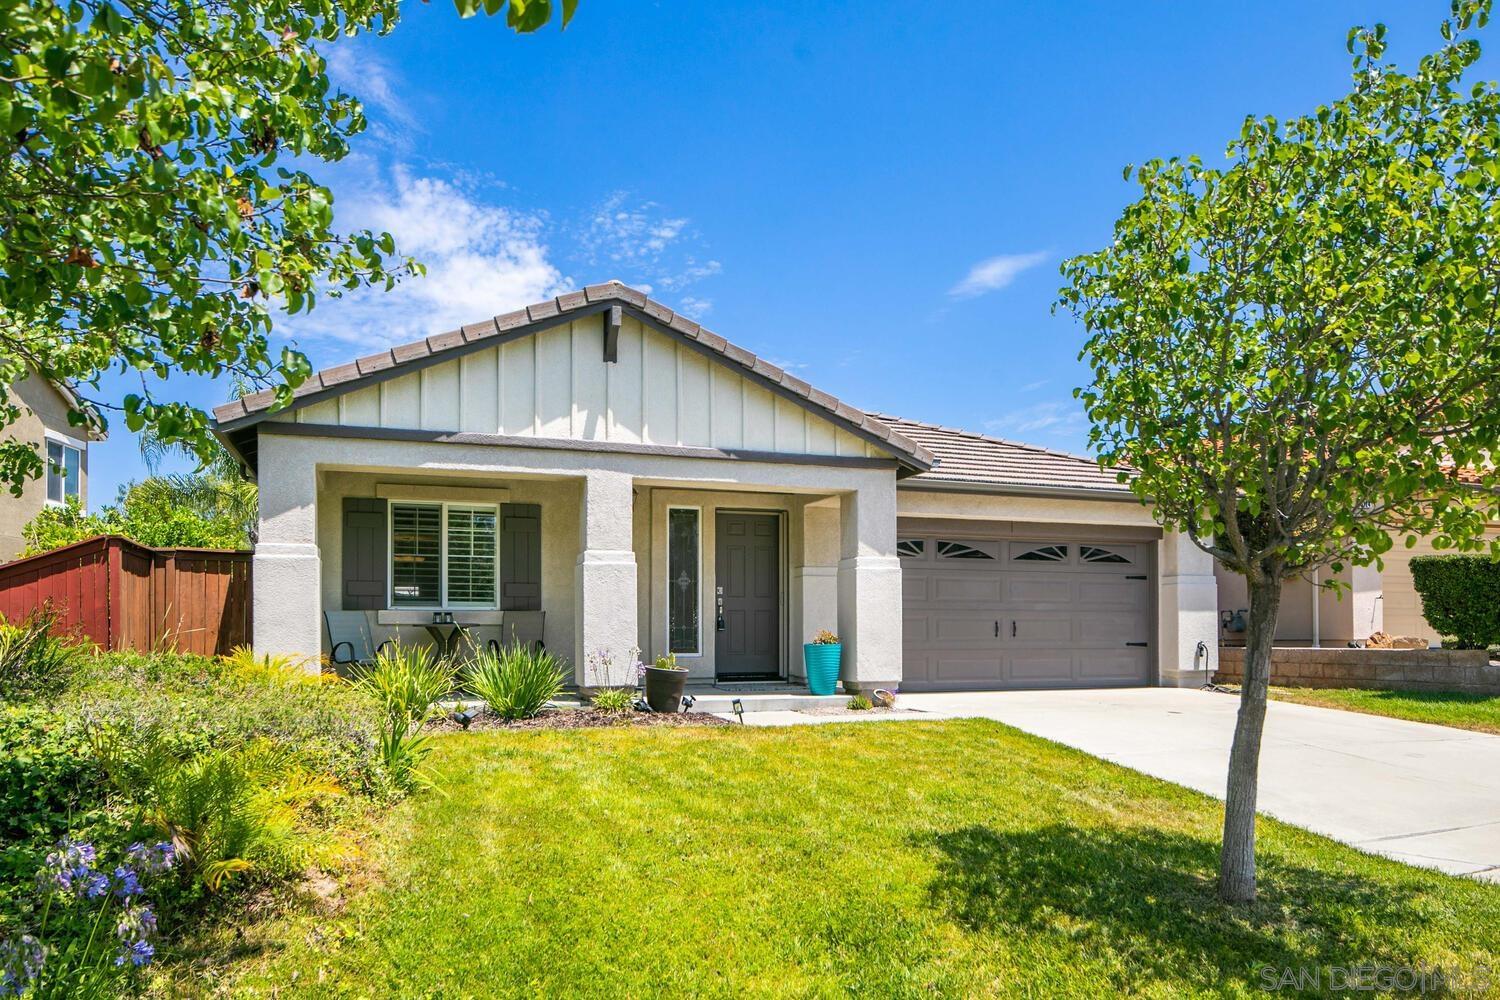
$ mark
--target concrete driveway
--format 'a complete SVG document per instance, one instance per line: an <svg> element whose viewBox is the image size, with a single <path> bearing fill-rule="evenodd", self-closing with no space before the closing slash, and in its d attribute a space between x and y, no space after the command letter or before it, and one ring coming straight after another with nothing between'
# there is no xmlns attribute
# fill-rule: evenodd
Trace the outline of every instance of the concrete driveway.
<svg viewBox="0 0 1500 1000"><path fill-rule="evenodd" d="M1259 806L1264 813L1367 850L1413 864L1500 882L1500 736L1335 710L1273 701L1269 706L1261 760ZM1222 799L1238 698L1199 690L1147 689L901 695L902 707L941 716L989 718Z"/></svg>

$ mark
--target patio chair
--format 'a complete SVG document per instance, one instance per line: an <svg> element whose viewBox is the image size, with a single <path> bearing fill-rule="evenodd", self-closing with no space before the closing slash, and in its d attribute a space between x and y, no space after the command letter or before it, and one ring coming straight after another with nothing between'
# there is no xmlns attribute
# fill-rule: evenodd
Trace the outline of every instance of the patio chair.
<svg viewBox="0 0 1500 1000"><path fill-rule="evenodd" d="M539 650L545 650L544 633L545 611L506 611L502 613L501 636L499 640L493 639L489 640L489 649L497 654L502 646L517 645L529 647Z"/></svg>
<svg viewBox="0 0 1500 1000"><path fill-rule="evenodd" d="M378 652L391 643L388 639L375 646L368 617L364 611L330 611L324 613L330 641L330 661L336 666L362 666L372 662Z"/></svg>

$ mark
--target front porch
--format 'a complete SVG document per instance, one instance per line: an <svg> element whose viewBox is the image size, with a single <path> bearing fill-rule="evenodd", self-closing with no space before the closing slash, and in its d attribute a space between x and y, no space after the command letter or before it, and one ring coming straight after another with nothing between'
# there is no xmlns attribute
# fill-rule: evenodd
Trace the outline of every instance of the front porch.
<svg viewBox="0 0 1500 1000"><path fill-rule="evenodd" d="M574 686L583 690L634 683L632 651L645 660L674 653L694 684L804 681L801 644L820 628L835 630L844 639L843 682L848 691L897 686L901 678L901 570L895 554L895 476L888 462L853 457L816 462L757 461L598 451L328 437L272 432L260 437L262 517L255 562L255 630L258 651L325 657L330 653L324 610L363 611L377 640L430 643L426 630L435 610L448 613L481 643L500 638L508 614L541 612L545 647L565 662Z"/></svg>

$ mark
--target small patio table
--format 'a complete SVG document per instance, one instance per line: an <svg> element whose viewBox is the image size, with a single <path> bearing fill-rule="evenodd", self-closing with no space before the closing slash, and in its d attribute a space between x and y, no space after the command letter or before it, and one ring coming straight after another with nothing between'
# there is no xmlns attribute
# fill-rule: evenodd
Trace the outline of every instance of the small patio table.
<svg viewBox="0 0 1500 1000"><path fill-rule="evenodd" d="M450 659L456 659L461 643L469 636L463 625L455 623L428 623L423 626L429 634L443 657Z"/></svg>

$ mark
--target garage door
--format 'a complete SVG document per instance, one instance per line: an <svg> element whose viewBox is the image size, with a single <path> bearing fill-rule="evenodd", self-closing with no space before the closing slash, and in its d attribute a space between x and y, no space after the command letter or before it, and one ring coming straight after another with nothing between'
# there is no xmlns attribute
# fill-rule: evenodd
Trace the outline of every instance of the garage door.
<svg viewBox="0 0 1500 1000"><path fill-rule="evenodd" d="M898 543L904 577L903 690L1091 687L1141 685L1151 681L1152 547L1149 542L1081 541L1065 537L973 538L957 533L903 533Z"/></svg>

